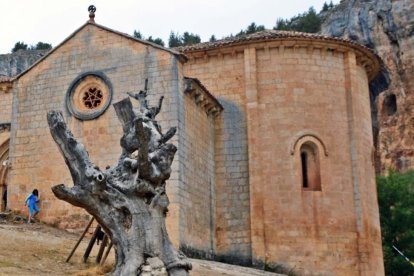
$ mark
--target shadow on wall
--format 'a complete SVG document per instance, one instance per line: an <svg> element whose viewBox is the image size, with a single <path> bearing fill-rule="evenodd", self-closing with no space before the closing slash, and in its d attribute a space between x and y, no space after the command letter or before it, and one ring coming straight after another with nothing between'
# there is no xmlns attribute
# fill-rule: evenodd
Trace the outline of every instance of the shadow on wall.
<svg viewBox="0 0 414 276"><path fill-rule="evenodd" d="M233 154L232 149L238 148L240 153L245 153L247 158L247 148L246 144L247 138L247 133L246 116L235 103L222 98L218 98L219 102L223 106L224 110L223 115L223 129L227 131L230 136L229 139L225 140L225 145L224 149L226 150L225 154Z"/></svg>
<svg viewBox="0 0 414 276"><path fill-rule="evenodd" d="M247 125L246 115L238 104L218 96L218 100L224 109L223 113L216 119L216 135L220 137L217 143L222 143L219 148L221 150L215 152L216 155L224 156L216 161L216 169L224 167L226 168L225 172L216 171L216 178L220 178L221 181L216 181L215 192L215 220L214 229L215 235L213 251L200 250L189 245L181 245L180 250L187 256L193 258L210 260L248 267L252 267L266 271L281 273L287 275L300 275L299 271L284 263L264 263L257 260L253 260L251 244L250 219L250 205L245 202L250 203L249 185L248 164ZM245 233L244 237L236 236L241 233ZM231 172L234 168L240 170L237 172ZM230 191L231 194L224 195Z"/></svg>

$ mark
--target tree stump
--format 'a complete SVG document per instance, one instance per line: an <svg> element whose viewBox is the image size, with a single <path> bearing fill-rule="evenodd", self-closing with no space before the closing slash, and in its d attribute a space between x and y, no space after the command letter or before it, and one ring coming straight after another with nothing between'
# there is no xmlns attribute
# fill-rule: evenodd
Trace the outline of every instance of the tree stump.
<svg viewBox="0 0 414 276"><path fill-rule="evenodd" d="M51 111L46 114L51 134L58 146L70 171L74 183L74 187L68 187L63 184L52 187L53 193L60 199L82 208L95 217L105 231L109 235L115 249L116 263L112 275L140 275L143 266L147 258L157 257L164 263L169 275L188 275L191 265L184 255L173 247L169 239L166 228L165 221L169 200L165 190L166 180L170 177L171 165L177 148L167 141L176 133L176 128L172 128L163 134L160 127L155 118L162 106L162 97L157 107L148 107L146 90L135 94L127 93L140 102L140 110L134 110L129 97L113 105L122 124L124 132L121 141L122 153L117 163L103 171L92 163L84 146L79 143L68 128L60 111Z"/></svg>

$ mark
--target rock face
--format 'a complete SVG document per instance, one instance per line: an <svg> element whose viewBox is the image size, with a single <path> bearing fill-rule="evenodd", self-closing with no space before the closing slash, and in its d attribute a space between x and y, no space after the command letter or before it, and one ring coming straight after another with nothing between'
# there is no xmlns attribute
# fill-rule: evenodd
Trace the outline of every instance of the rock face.
<svg viewBox="0 0 414 276"><path fill-rule="evenodd" d="M50 50L20 50L14 53L0 55L0 76L5 76L12 77L18 75L46 54Z"/></svg>
<svg viewBox="0 0 414 276"><path fill-rule="evenodd" d="M348 38L374 49L384 61L384 67L381 74L370 86L373 116L374 136L377 153L376 168L378 173L385 173L390 167L402 171L414 167L414 107L414 44L414 1L410 0L344 0L329 14L322 26L322 33L337 37Z"/></svg>

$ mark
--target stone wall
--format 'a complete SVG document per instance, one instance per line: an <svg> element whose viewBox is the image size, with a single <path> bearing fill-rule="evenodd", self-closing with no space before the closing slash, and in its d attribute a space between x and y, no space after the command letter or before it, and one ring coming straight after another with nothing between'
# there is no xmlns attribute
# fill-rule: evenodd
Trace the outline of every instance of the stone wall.
<svg viewBox="0 0 414 276"><path fill-rule="evenodd" d="M215 197L214 190L215 179L214 148L214 116L208 114L201 104L197 104L195 99L191 94L186 94L184 98L182 115L184 116L182 121L183 123L180 132L182 139L179 145L183 163L181 168L182 184L185 188L181 191L183 196L183 200L181 204L181 212L182 212L180 224L181 238L181 247L185 253L187 252L209 258L214 251L214 202Z"/></svg>
<svg viewBox="0 0 414 276"><path fill-rule="evenodd" d="M12 77L17 75L21 73L34 63L48 52L50 50L20 50L16 52L9 54L0 54L0 76L5 76Z"/></svg>
<svg viewBox="0 0 414 276"><path fill-rule="evenodd" d="M8 91L1 91L0 89L0 124L3 123L9 123L11 122L12 102L12 93L11 93Z"/></svg>
<svg viewBox="0 0 414 276"><path fill-rule="evenodd" d="M414 89L414 46L414 4L412 0L376 0L356 1L344 0L329 15L322 26L322 33L337 37L349 38L374 49L381 57L385 65L379 78L371 86L374 132L374 136L377 152L377 162L376 167L378 173L386 174L390 168L402 171L414 168L414 153L413 149L414 143L414 130L412 126L414 113L411 107L414 101L413 93Z"/></svg>
<svg viewBox="0 0 414 276"><path fill-rule="evenodd" d="M80 74L91 71L99 71L106 75L113 87L113 103L127 97L126 91L137 91L144 88L145 79L148 78L150 94L149 102L154 105L161 95L165 96L163 112L158 117L164 130L177 123L177 111L170 106L175 105L179 86L177 58L167 51L135 41L93 25L88 24L27 73L15 81L13 91L12 139L10 152L12 167L9 179L10 183L9 196L11 208L27 213L23 206L24 199L34 188L38 188L40 193L40 219L50 223L57 223L61 228L82 227L88 218L83 211L55 198L50 189L52 185L63 183L70 185L72 181L68 170L55 143L50 136L46 120L46 112L53 109L62 110L68 124L74 135L84 144L90 155L92 161L102 169L116 161L121 151L119 140L122 134L121 126L111 105L97 120L81 121L68 114L65 104L66 93L72 81ZM175 166L168 189L174 190L177 185L178 166ZM177 202L177 194L169 193L172 203ZM173 138L172 142L177 144L177 138ZM172 237L176 242L178 237Z"/></svg>
<svg viewBox="0 0 414 276"><path fill-rule="evenodd" d="M9 144L11 123L11 114L12 98L12 94L10 93L11 83L7 81L2 82L0 77L0 194L2 200L3 195L7 188L8 181L9 161L8 162L9 154ZM6 208L5 204L1 199L0 205L0 209L2 212Z"/></svg>
<svg viewBox="0 0 414 276"><path fill-rule="evenodd" d="M216 119L215 132L215 164L216 168L215 179L215 192L216 197L215 208L215 229L216 249L215 253L220 260L246 264L251 263L249 188L247 142L247 130L245 110L244 79L244 64L243 53L238 52L233 55L229 54L196 58L190 57L190 61L184 67L186 76L198 78L220 102L224 108L223 113Z"/></svg>
<svg viewBox="0 0 414 276"><path fill-rule="evenodd" d="M217 95L225 108L222 121L216 130L216 151L217 169L216 230L217 254L229 254L232 258L226 260L237 261L246 258L250 248L252 264L260 267L286 265L301 274L383 275L382 255L377 202L372 154L373 147L370 118L370 108L367 73L358 63L353 51L336 50L336 45L319 43L317 47L296 41L290 44L286 42L271 42L251 44L243 49L239 46L203 52L186 52L191 61L185 65L185 73L200 79L213 94ZM313 143L317 148L320 167L321 191L303 189L301 156L300 147L306 143ZM233 139L247 137L240 147L239 155L248 157L248 164L228 153L238 144ZM234 131L240 123L247 128L247 133ZM244 174L247 186L237 185ZM233 119L226 125L226 116ZM239 208L229 211L235 204ZM240 111L238 116L234 116L236 110ZM241 221L243 212L246 219Z"/></svg>

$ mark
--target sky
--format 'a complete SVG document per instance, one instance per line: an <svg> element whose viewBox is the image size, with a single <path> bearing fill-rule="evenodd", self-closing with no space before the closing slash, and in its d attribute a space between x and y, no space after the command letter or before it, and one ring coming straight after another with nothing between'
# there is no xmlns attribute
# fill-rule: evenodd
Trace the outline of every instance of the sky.
<svg viewBox="0 0 414 276"><path fill-rule="evenodd" d="M181 34L186 31L200 35L202 41L207 41L213 34L218 38L237 33L248 26L252 22L270 29L274 26L277 18L288 18L306 11L312 6L319 12L325 0L182 0L70 0L66 1L52 0L0 0L0 5L2 12L0 18L0 54L10 53L16 41L22 41L30 45L35 44L40 41L50 43L55 47L89 19L87 9L90 4L96 5L95 22L124 33L133 34L134 30L139 30L144 37L152 36L162 38L167 45L170 31L177 32ZM336 5L340 0L332 0Z"/></svg>

